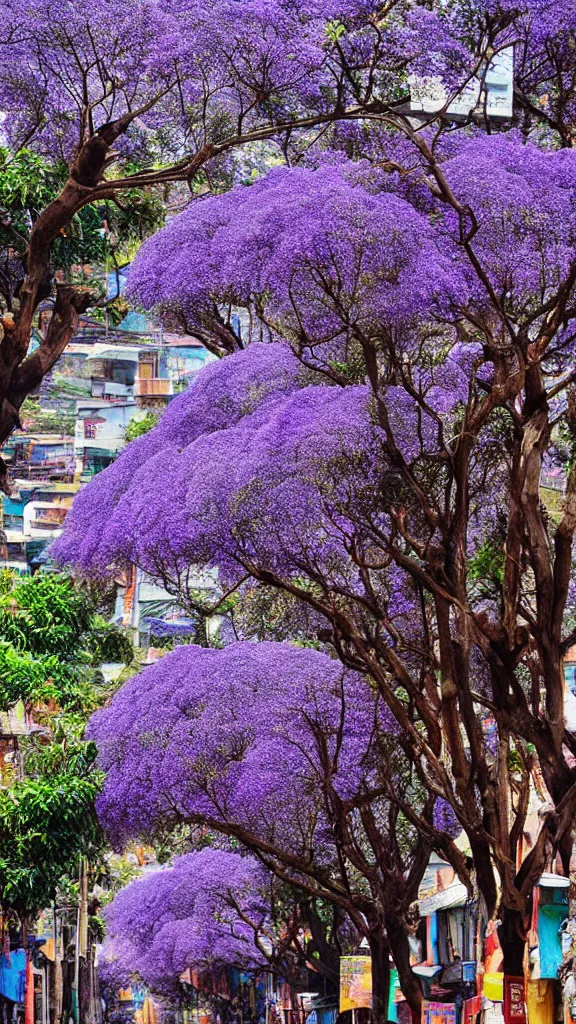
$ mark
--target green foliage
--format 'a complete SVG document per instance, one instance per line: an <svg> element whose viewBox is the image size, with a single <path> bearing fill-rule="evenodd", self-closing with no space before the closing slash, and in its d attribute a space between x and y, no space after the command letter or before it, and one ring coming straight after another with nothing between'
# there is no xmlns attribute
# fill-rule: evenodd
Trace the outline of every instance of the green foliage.
<svg viewBox="0 0 576 1024"><path fill-rule="evenodd" d="M0 152L0 205L3 213L9 215L14 229L26 235L29 229L31 219L35 219L45 203L53 196L59 172L40 156L29 150L24 149L13 155L5 147Z"/></svg>
<svg viewBox="0 0 576 1024"><path fill-rule="evenodd" d="M128 262L133 258L142 241L163 225L165 217L165 200L155 189L129 189L122 192L122 202L106 204L106 217L110 230L111 248ZM141 168L135 163L123 164L122 175L138 172Z"/></svg>
<svg viewBox="0 0 576 1024"><path fill-rule="evenodd" d="M137 420L133 418L128 424L125 433L125 440L129 442L144 435L156 426L159 421L159 415L150 411L142 418Z"/></svg>
<svg viewBox="0 0 576 1024"><path fill-rule="evenodd" d="M66 684L71 682L69 667L60 661L56 654L38 658L27 652L21 652L5 641L0 640L0 711L6 711L20 700L27 706L34 702L42 702L57 701L62 704L66 703L65 696Z"/></svg>
<svg viewBox="0 0 576 1024"><path fill-rule="evenodd" d="M57 573L43 573L14 579L13 587L0 598L0 638L20 649L36 654L56 654L61 658L68 660L75 655L81 638L89 629L94 610L87 601L85 595L67 576Z"/></svg>
<svg viewBox="0 0 576 1024"><path fill-rule="evenodd" d="M91 628L85 639L86 649L90 652L92 665L97 666L107 662L120 662L127 666L133 663L134 657L134 650L132 642L128 635L99 616L95 616L92 623Z"/></svg>
<svg viewBox="0 0 576 1024"><path fill-rule="evenodd" d="M68 435L74 435L76 417L73 412L60 413L42 408L38 396L28 396L22 405L20 412L20 419L25 429L32 432L50 433Z"/></svg>
<svg viewBox="0 0 576 1024"><path fill-rule="evenodd" d="M508 751L507 760L509 770L525 776L525 766L518 751L514 749Z"/></svg>
<svg viewBox="0 0 576 1024"><path fill-rule="evenodd" d="M504 551L502 546L490 541L486 541L478 549L473 557L468 562L468 576L470 583L476 586L481 593L492 594L500 590L504 576Z"/></svg>
<svg viewBox="0 0 576 1024"><path fill-rule="evenodd" d="M95 879L98 885L104 888L98 896L103 906L111 902L117 892L141 876L141 870L138 863L134 863L134 859L124 855L109 853L95 866Z"/></svg>
<svg viewBox="0 0 576 1024"><path fill-rule="evenodd" d="M163 224L164 212L161 198L152 191L130 190L125 196L125 202L121 205L109 203L99 206L86 206L75 216L53 245L53 268L68 271L75 265L104 264L119 254L125 254L124 262L132 258L141 242ZM7 148L0 148L0 247L9 245L23 254L25 250L31 226L48 203L56 197L67 180L68 169L64 163L50 162L43 157L25 149L13 154ZM108 235L104 230L104 221L108 227Z"/></svg>
<svg viewBox="0 0 576 1024"><path fill-rule="evenodd" d="M56 397L63 396L66 398L73 399L77 397L86 397L89 393L89 383L83 384L76 384L59 378L52 381L49 386L49 395Z"/></svg>
<svg viewBox="0 0 576 1024"><path fill-rule="evenodd" d="M67 169L63 163L51 164L41 156L24 149L13 155L6 149L0 149L0 211L2 222L2 241L24 253L31 226L44 207L58 194L67 178ZM86 207L75 216L67 231L58 238L54 245L53 259L55 268L66 269L75 264L103 261L105 254L105 242L101 231L102 219L94 207Z"/></svg>
<svg viewBox="0 0 576 1024"><path fill-rule="evenodd" d="M88 919L88 925L90 933L93 937L93 941L100 943L104 942L105 934L105 927L104 920L100 917L96 915L90 915Z"/></svg>
<svg viewBox="0 0 576 1024"><path fill-rule="evenodd" d="M8 594L13 588L15 580L15 575L12 569L6 568L0 568L0 596Z"/></svg>
<svg viewBox="0 0 576 1024"><path fill-rule="evenodd" d="M345 34L346 30L345 26L337 18L327 23L325 31L328 39L332 44L337 43L340 38Z"/></svg>
<svg viewBox="0 0 576 1024"><path fill-rule="evenodd" d="M84 742L69 734L54 740L25 759L26 778L0 790L0 890L4 903L29 914L49 904L63 876L68 873L76 874L80 856L95 856L102 846L102 837L95 813L94 802L101 784L100 774L95 770L95 744Z"/></svg>
<svg viewBox="0 0 576 1024"><path fill-rule="evenodd" d="M108 303L104 316L107 314L109 323L112 326L118 326L124 319L131 309L130 303L121 296L119 296Z"/></svg>
<svg viewBox="0 0 576 1024"><path fill-rule="evenodd" d="M363 378L359 359L350 358L348 362L344 362L335 360L329 360L329 366L337 375L347 383L352 384L362 383Z"/></svg>
<svg viewBox="0 0 576 1024"><path fill-rule="evenodd" d="M37 727L18 739L11 777L3 776L0 792L0 897L5 905L29 914L49 904L56 892L77 876L79 858L100 858L104 845L93 805L102 781L96 766L96 744L83 738L87 716L104 702L108 693L96 668L105 660L133 662L133 649L128 637L96 612L98 595L78 586L72 579L60 573L42 573L23 578L6 569L0 572L0 711L5 711L21 701L32 714Z"/></svg>
<svg viewBox="0 0 576 1024"><path fill-rule="evenodd" d="M21 699L26 706L51 702L66 713L89 713L101 704L107 693L93 671L104 662L121 662L128 666L134 659L134 650L128 635L95 612L96 594L90 594L65 575L58 573L43 573L30 577L18 577L9 572L0 573L0 710L6 710Z"/></svg>

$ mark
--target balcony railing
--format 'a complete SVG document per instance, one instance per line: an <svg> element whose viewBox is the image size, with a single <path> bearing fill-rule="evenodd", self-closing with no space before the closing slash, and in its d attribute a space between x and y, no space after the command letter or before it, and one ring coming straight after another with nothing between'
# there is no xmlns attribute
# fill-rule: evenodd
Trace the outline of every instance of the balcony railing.
<svg viewBox="0 0 576 1024"><path fill-rule="evenodd" d="M40 519L30 520L30 528L36 530L43 530L50 531L63 529L64 521L52 521Z"/></svg>
<svg viewBox="0 0 576 1024"><path fill-rule="evenodd" d="M75 470L75 463L72 459L65 462L53 462L37 464L32 465L28 463L16 463L13 467L13 476L22 480L58 480L62 482L73 482Z"/></svg>
<svg viewBox="0 0 576 1024"><path fill-rule="evenodd" d="M133 386L115 382L92 378L91 381L91 396L94 398L106 399L112 402L117 401L121 401L128 397L132 396L134 392Z"/></svg>
<svg viewBox="0 0 576 1024"><path fill-rule="evenodd" d="M134 392L136 397L153 396L169 396L173 394L173 381L165 378L138 378L135 382Z"/></svg>

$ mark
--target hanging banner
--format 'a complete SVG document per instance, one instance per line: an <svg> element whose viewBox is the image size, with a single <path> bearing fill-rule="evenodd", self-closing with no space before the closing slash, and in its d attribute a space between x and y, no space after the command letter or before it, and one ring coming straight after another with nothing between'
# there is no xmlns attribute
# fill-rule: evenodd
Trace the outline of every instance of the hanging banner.
<svg viewBox="0 0 576 1024"><path fill-rule="evenodd" d="M462 1024L476 1024L482 1011L482 996L477 995L463 1002Z"/></svg>
<svg viewBox="0 0 576 1024"><path fill-rule="evenodd" d="M372 1000L372 983L371 960L370 956L348 956L340 958L340 1012L364 1008L371 1008Z"/></svg>
<svg viewBox="0 0 576 1024"><path fill-rule="evenodd" d="M524 983L524 977L519 977L505 976L504 981L504 1016L506 1024L526 1024L526 1013Z"/></svg>
<svg viewBox="0 0 576 1024"><path fill-rule="evenodd" d="M422 1007L422 1024L456 1024L456 1004L448 1003L435 1002L427 1000L423 1000Z"/></svg>

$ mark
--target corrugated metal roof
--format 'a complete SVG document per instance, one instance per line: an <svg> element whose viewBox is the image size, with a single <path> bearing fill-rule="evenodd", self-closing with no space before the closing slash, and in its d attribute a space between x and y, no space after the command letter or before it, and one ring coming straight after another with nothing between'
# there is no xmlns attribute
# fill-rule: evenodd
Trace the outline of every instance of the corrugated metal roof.
<svg viewBox="0 0 576 1024"><path fill-rule="evenodd" d="M429 916L438 911L465 905L468 898L468 892L464 884L458 881L453 883L445 889L420 901L418 905L421 916Z"/></svg>

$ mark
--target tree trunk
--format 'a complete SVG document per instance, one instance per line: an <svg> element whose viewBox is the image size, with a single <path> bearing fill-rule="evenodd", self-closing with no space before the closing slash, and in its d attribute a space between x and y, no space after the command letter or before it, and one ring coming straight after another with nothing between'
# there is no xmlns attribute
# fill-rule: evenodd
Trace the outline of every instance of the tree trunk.
<svg viewBox="0 0 576 1024"><path fill-rule="evenodd" d="M304 905L304 917L311 933L314 949L319 959L318 970L330 984L332 988L337 989L339 974L339 958L338 951L327 939L325 926L317 911L314 901L310 900Z"/></svg>
<svg viewBox="0 0 576 1024"><path fill-rule="evenodd" d="M77 327L79 314L86 311L91 301L89 290L61 284L57 289L54 310L48 329L38 349L27 355L38 303L51 292L51 258L53 243L77 212L90 202L92 190L101 182L110 148L132 121L132 115L126 115L104 126L82 146L70 170L70 176L60 193L42 212L33 226L26 255L26 274L19 291L19 307L15 318L3 317L0 343L0 443L6 440L19 424L19 410L25 398L57 361ZM0 489L10 494L7 467L0 458Z"/></svg>
<svg viewBox="0 0 576 1024"><path fill-rule="evenodd" d="M410 960L410 947L407 933L401 921L387 921L388 936L393 958L398 974L401 989L411 1010L419 1016L421 1012L422 1000L422 989L418 977L414 974Z"/></svg>
<svg viewBox="0 0 576 1024"><path fill-rule="evenodd" d="M523 962L525 946L525 936L523 916L518 910L503 907L500 913L501 923L498 929L498 934L503 953L503 968L504 974L518 977L523 975Z"/></svg>
<svg viewBox="0 0 576 1024"><path fill-rule="evenodd" d="M382 933L370 936L370 945L372 976L372 1005L371 1020L372 1024L386 1024L388 1017L388 1006L389 1002L391 973L390 968L390 948L387 940Z"/></svg>
<svg viewBox="0 0 576 1024"><path fill-rule="evenodd" d="M0 350L2 357L3 371L0 375L0 443L4 442L20 424L19 413L22 404L27 395L40 384L44 376L54 365L77 329L79 315L87 309L93 298L88 290L60 284L57 289L54 308L48 329L40 347L25 358L21 359L18 346L14 340L16 329L11 323L5 322ZM7 469L4 463L0 458L0 490L10 494Z"/></svg>

